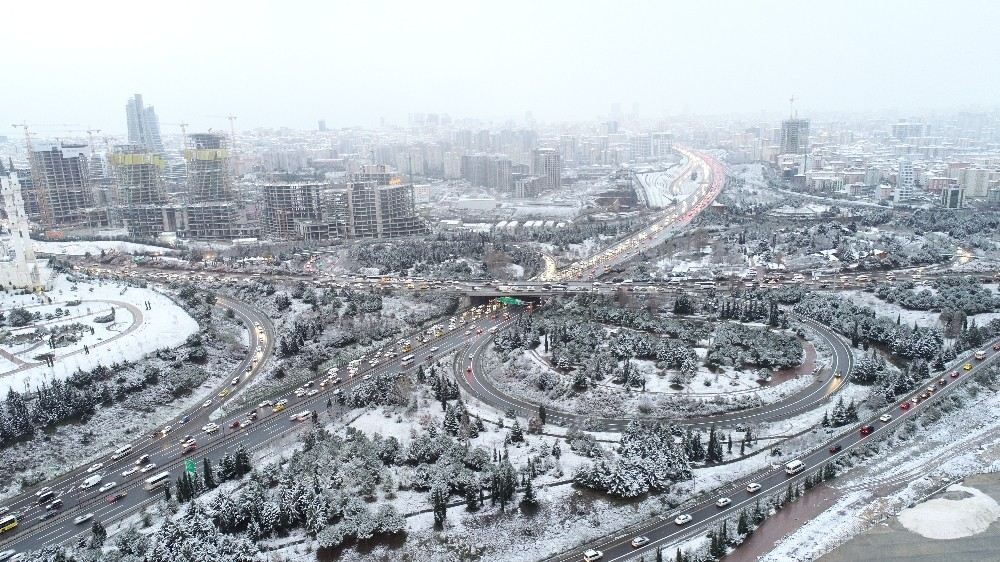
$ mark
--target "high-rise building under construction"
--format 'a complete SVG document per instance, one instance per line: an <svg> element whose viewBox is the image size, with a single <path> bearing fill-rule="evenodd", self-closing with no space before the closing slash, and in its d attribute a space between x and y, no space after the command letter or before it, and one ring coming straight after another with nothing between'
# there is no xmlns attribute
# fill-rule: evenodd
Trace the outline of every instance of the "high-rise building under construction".
<svg viewBox="0 0 1000 562"><path fill-rule="evenodd" d="M416 214L413 188L412 184L403 184L400 178L384 165L365 165L360 172L353 175L347 189L347 236L354 238L387 238L418 235L427 232L426 223Z"/></svg>
<svg viewBox="0 0 1000 562"><path fill-rule="evenodd" d="M162 156L141 145L135 144L117 146L109 156L109 162L113 171L113 199L116 217L127 229L130 237L141 239L153 239L166 230L173 230L173 226L168 223L167 203L163 178L165 162Z"/></svg>
<svg viewBox="0 0 1000 562"><path fill-rule="evenodd" d="M83 144L61 143L42 150L32 150L29 154L32 181L39 212L40 222L47 229L108 226L108 216L105 208L96 205L88 161L89 146Z"/></svg>
<svg viewBox="0 0 1000 562"><path fill-rule="evenodd" d="M234 190L231 169L230 154L224 135L213 133L198 133L189 136L189 148L183 152L187 165L187 191L183 209L183 219L177 229L178 235L184 238L199 240L230 240L254 235L258 229L251 226L246 219L243 207Z"/></svg>

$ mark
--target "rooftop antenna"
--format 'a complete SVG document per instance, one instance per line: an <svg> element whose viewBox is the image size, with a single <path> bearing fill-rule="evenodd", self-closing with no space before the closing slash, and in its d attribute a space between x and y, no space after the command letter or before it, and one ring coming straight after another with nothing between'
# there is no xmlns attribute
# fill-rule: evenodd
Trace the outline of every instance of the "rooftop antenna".
<svg viewBox="0 0 1000 562"><path fill-rule="evenodd" d="M790 110L790 118L794 119L795 117L794 106L795 96L793 95L789 98Z"/></svg>

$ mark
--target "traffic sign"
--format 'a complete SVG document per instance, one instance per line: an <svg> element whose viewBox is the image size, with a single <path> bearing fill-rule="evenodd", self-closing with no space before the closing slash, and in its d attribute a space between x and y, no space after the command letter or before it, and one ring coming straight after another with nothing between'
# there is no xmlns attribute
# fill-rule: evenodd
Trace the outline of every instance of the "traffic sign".
<svg viewBox="0 0 1000 562"><path fill-rule="evenodd" d="M185 460L185 471L191 474L195 474L197 472L195 463L190 459Z"/></svg>

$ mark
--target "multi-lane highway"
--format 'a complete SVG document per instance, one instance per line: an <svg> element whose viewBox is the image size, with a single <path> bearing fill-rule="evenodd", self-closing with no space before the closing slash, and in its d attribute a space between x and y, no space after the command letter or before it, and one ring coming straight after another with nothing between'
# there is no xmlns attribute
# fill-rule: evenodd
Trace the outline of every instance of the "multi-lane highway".
<svg viewBox="0 0 1000 562"><path fill-rule="evenodd" d="M328 401L333 401L338 393L347 394L370 375L387 372L412 372L419 365L464 349L472 339L465 332L485 332L502 320L503 311L498 308L463 323L437 337L423 332L411 336L413 361L404 361L408 353L379 354L375 366L365 361L353 377L344 366L339 366L336 376L342 380L324 385L315 383L301 396L292 391L272 397L271 404L285 399L288 403L277 413L271 405L254 408L250 412L216 418L219 430L207 434L202 428L221 401L193 410L173 423L165 434L166 426L158 428L157 433L132 440L132 451L119 460L112 459L112 451L95 461L104 464L92 474L103 474L102 483L82 491L79 487L89 474L86 467L81 467L42 485L51 488L63 504L61 509L46 510L34 493L41 488L34 488L11 500L8 513L18 514L18 528L0 536L0 550L11 549L21 552L70 541L75 537L89 531L88 522L75 523L78 517L93 513L93 519L108 523L122 519L157 501L162 495L162 490L148 491L144 489L145 478L163 471L169 471L171 483L185 470L185 460L192 459L200 472L202 459L206 457L216 461L241 446L252 451L308 425L309 421L292 420L291 416L307 411L325 411ZM257 324L264 326L267 319L242 303L220 298L220 304L233 307L255 334ZM251 347L251 354L233 375L244 375L247 365L259 370L263 358L272 351L274 338L271 332L260 352ZM187 454L182 449L182 444L189 436L196 440L197 448ZM145 473L131 470L149 463L157 465ZM114 488L99 492L100 485L113 481L118 482ZM56 512L50 519L39 521L39 516L47 512Z"/></svg>
<svg viewBox="0 0 1000 562"><path fill-rule="evenodd" d="M73 529L72 519L81 514L93 512L103 518L134 510L138 499L134 493L111 504L106 502L108 497L134 489L141 484L144 477L157 472L179 458L181 444L174 442L173 435L187 433L206 421L214 407L221 404L231 395L234 388L238 391L261 371L265 360L273 351L274 333L273 326L268 318L247 304L231 298L218 297L217 306L231 310L247 328L250 337L248 354L213 393L214 404L209 407L198 406L180 415L169 423L159 427L152 433L121 443L119 447L130 445L132 450L125 458L114 461L110 460L111 452L96 459L94 465L76 468L42 483L3 503L9 514L16 514L18 519L17 532L0 535L0 544L6 549L8 543L28 542L27 547L34 548L60 541L67 529ZM159 468L144 473L137 470L127 476L121 475L127 468L135 466L134 460L145 455ZM81 485L86 478L101 474L101 482L85 489ZM62 502L62 509L46 509L46 504L58 499ZM52 491L51 498L46 494L40 498L41 491ZM114 482L114 487L102 488Z"/></svg>
<svg viewBox="0 0 1000 562"><path fill-rule="evenodd" d="M688 538L702 534L726 517L734 517L743 509L752 507L757 498L784 493L789 483L799 484L808 476L816 474L825 464L835 461L870 442L881 438L947 395L978 373L992 365L1000 354L993 348L1000 340L996 340L978 349L985 355L985 360L976 360L970 351L956 368L936 374L924 385L899 398L894 404L875 413L873 418L843 429L837 436L817 446L810 452L798 457L804 468L794 474L787 474L785 465L761 471L732 484L691 505L682 506L642 525L631 528L627 534L589 544L556 557L557 560L581 560L585 550L594 549L603 552L603 561L610 562L638 559L643 554L648 561L657 546L669 546ZM634 548L630 542L637 536L647 537L651 540L640 548ZM675 522L676 517L687 514L692 519L683 525Z"/></svg>

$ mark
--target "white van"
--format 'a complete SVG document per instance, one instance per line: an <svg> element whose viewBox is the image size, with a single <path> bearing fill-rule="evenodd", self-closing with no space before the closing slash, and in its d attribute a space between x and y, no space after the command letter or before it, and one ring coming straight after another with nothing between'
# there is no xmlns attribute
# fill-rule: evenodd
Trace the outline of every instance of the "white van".
<svg viewBox="0 0 1000 562"><path fill-rule="evenodd" d="M794 475L799 473L803 471L806 465L800 460L795 460L790 462L785 465L785 470L786 474L790 475Z"/></svg>

